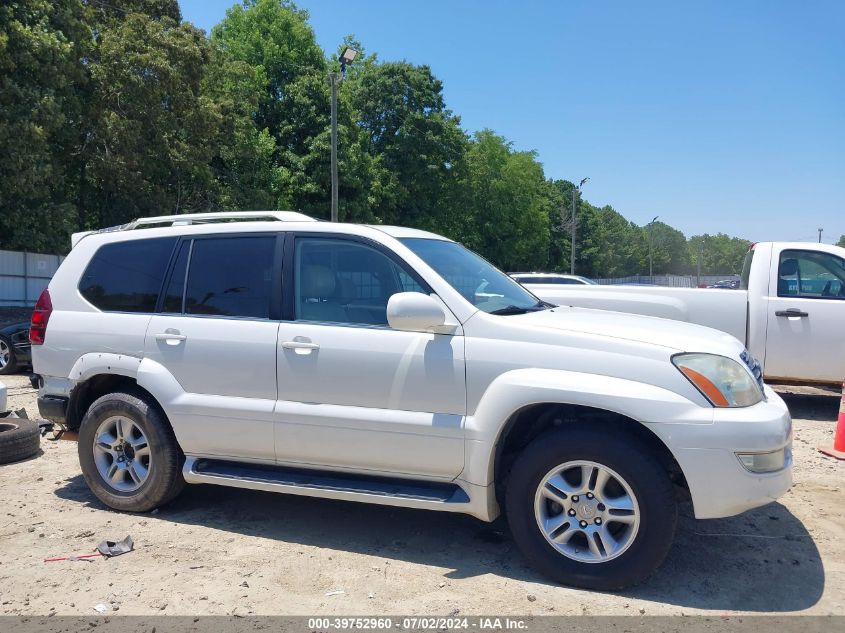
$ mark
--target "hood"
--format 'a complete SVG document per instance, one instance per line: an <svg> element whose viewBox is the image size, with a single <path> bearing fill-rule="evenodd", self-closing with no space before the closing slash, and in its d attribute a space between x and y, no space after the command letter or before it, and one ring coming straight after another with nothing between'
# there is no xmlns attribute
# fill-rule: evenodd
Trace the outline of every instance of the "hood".
<svg viewBox="0 0 845 633"><path fill-rule="evenodd" d="M562 306L556 308L507 318L518 319L525 325L627 340L642 343L662 346L680 352L697 352L710 353L735 358L744 350L743 344L729 334L707 327L673 320L602 310Z"/></svg>

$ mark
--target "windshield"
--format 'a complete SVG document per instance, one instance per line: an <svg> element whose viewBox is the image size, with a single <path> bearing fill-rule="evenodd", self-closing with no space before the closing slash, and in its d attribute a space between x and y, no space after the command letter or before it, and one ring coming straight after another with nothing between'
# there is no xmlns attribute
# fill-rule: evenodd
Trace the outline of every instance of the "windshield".
<svg viewBox="0 0 845 633"><path fill-rule="evenodd" d="M423 238L406 238L399 240L422 259L473 305L486 312L493 314L515 314L544 309L548 306L512 279L477 254L454 242Z"/></svg>

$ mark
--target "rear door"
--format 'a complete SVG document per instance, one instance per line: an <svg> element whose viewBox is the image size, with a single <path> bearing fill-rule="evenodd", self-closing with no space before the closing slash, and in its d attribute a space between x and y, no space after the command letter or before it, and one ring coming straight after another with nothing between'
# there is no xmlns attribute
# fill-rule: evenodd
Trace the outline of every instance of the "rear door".
<svg viewBox="0 0 845 633"><path fill-rule="evenodd" d="M845 337L842 329L845 322L845 260L831 253L814 250L786 249L774 254L768 304L765 370L768 379L790 379L838 383L845 379Z"/></svg>
<svg viewBox="0 0 845 633"><path fill-rule="evenodd" d="M205 236L181 240L165 291L159 301L159 313L151 318L145 341L145 356L161 365L175 380L172 399L163 404L185 453L274 462L272 413L277 394L275 357L278 323L279 290L282 239L275 233L246 233L242 234Z"/></svg>

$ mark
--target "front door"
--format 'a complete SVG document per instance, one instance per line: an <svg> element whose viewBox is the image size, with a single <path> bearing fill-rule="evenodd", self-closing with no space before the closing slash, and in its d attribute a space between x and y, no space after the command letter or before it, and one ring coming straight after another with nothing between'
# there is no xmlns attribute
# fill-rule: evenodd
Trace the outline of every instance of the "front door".
<svg viewBox="0 0 845 633"><path fill-rule="evenodd" d="M845 320L845 260L831 253L793 249L780 251L776 276L770 283L770 297L768 303L768 324L766 342L765 374L768 379L788 379L796 377L814 381L840 383L845 379L845 336L842 331Z"/></svg>
<svg viewBox="0 0 845 633"><path fill-rule="evenodd" d="M145 356L162 365L167 374L159 378L170 383L170 398L162 404L171 420L181 447L186 453L273 462L273 409L276 398L276 345L279 322L270 318L273 284L281 284L276 253L277 236L273 234L243 234L230 236L212 236L183 240L164 295L160 313L152 316L145 340Z"/></svg>
<svg viewBox="0 0 845 633"><path fill-rule="evenodd" d="M399 331L389 328L386 316L387 301L392 294L405 291L430 292L427 287L390 254L375 245L351 239L303 235L296 238L285 282L286 307L292 320L282 322L279 329L278 360L279 399L277 403L276 452L278 462L319 467L451 479L463 469L463 424L466 404L463 336Z"/></svg>

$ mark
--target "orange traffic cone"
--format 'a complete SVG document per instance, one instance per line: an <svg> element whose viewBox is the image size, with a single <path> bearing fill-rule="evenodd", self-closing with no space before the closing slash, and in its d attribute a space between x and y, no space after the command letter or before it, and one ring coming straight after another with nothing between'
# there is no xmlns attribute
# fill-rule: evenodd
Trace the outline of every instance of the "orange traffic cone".
<svg viewBox="0 0 845 633"><path fill-rule="evenodd" d="M837 425L834 437L833 448L818 447L820 452L828 456L841 460L845 460L845 384L843 384L843 390Z"/></svg>

